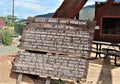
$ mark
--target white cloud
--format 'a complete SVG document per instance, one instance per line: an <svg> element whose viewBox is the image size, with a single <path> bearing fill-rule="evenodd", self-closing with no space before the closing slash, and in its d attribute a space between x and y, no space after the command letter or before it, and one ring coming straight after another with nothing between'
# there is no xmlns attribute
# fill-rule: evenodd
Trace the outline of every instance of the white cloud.
<svg viewBox="0 0 120 84"><path fill-rule="evenodd" d="M2 1L1 0L0 5L3 5L5 3Z"/></svg>
<svg viewBox="0 0 120 84"><path fill-rule="evenodd" d="M54 12L55 12L60 6L64 0L53 0L57 3L57 7L55 7L49 11Z"/></svg>
<svg viewBox="0 0 120 84"><path fill-rule="evenodd" d="M47 8L46 6L43 6L39 4L27 2L17 1L15 2L15 6L24 7L22 8L27 8L34 11L39 11L43 10ZM31 1L33 0L30 0ZM27 0L27 1L28 1L28 0Z"/></svg>
<svg viewBox="0 0 120 84"><path fill-rule="evenodd" d="M11 11L3 11L3 15L10 15L11 13Z"/></svg>
<svg viewBox="0 0 120 84"><path fill-rule="evenodd" d="M98 1L106 1L104 0L87 0L90 1L95 1L93 2Z"/></svg>
<svg viewBox="0 0 120 84"><path fill-rule="evenodd" d="M88 2L84 5L86 6L95 4L95 2L105 2L107 0L88 0Z"/></svg>
<svg viewBox="0 0 120 84"><path fill-rule="evenodd" d="M44 14L52 12L55 12L60 6L64 0L14 0L15 2L15 15L17 16L26 17L30 15ZM0 9L1 7L0 14L3 15L7 15L11 14L12 6L12 0L0 0ZM88 0L88 3L87 1L86 5L90 5L95 4L95 1L102 2L107 0Z"/></svg>
<svg viewBox="0 0 120 84"><path fill-rule="evenodd" d="M95 4L95 2L103 2L107 0L88 0L88 1L85 6ZM56 1L60 4L58 5L63 4L61 3L65 0L54 0Z"/></svg>
<svg viewBox="0 0 120 84"><path fill-rule="evenodd" d="M16 0L18 1L28 3L33 3L40 2L40 0Z"/></svg>
<svg viewBox="0 0 120 84"><path fill-rule="evenodd" d="M58 3L62 4L61 3L65 0L55 0L59 2Z"/></svg>
<svg viewBox="0 0 120 84"><path fill-rule="evenodd" d="M91 2L88 2L84 5L86 6L95 4L95 2L93 1L89 1Z"/></svg>

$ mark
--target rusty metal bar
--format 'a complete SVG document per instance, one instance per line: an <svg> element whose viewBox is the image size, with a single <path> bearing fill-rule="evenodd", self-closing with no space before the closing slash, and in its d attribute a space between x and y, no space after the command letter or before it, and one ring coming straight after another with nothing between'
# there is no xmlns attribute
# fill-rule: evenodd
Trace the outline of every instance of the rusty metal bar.
<svg viewBox="0 0 120 84"><path fill-rule="evenodd" d="M76 18L76 16L85 4L88 0L64 0L64 2L62 4L57 10L53 16L55 18L69 18L73 19L75 16Z"/></svg>

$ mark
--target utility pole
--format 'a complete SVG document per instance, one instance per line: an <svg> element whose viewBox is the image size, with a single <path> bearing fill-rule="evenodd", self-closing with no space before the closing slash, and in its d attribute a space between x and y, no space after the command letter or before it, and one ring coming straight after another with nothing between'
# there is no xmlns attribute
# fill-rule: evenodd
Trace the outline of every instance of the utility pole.
<svg viewBox="0 0 120 84"><path fill-rule="evenodd" d="M13 28L14 26L14 0L12 0L12 18Z"/></svg>

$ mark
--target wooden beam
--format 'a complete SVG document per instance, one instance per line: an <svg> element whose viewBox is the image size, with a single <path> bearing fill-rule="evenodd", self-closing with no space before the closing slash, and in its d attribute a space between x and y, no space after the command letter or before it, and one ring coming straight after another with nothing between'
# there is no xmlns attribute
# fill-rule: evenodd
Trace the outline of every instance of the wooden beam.
<svg viewBox="0 0 120 84"><path fill-rule="evenodd" d="M46 83L44 84L50 84L51 77L47 77L46 79Z"/></svg>
<svg viewBox="0 0 120 84"><path fill-rule="evenodd" d="M23 74L22 73L18 73L18 78L16 82L16 84L20 84L21 80L22 80Z"/></svg>

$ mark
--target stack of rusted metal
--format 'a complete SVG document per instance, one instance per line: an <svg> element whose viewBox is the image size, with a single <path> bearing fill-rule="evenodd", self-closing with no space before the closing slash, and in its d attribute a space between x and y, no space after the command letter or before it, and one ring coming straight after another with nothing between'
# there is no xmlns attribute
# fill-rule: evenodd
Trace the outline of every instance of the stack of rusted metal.
<svg viewBox="0 0 120 84"><path fill-rule="evenodd" d="M29 74L37 75L46 77L49 76L53 78L69 79L74 80L80 79L82 78L86 78L87 74L87 68L88 70L89 61L85 58L89 58L90 54L89 50L91 50L92 43L93 37L94 32L95 22L91 21L79 20L68 19L56 18L36 18L32 17L28 18L28 24L24 30L24 32L22 36L20 48L26 50L18 52L17 56L13 62L12 72L13 70L13 72Z"/></svg>

